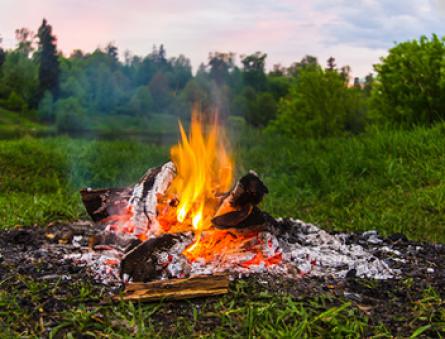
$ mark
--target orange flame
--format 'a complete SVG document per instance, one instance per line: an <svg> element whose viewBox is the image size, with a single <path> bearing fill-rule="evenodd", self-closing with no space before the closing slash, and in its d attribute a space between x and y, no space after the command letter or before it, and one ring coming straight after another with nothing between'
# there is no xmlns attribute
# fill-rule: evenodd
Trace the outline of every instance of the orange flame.
<svg viewBox="0 0 445 339"><path fill-rule="evenodd" d="M216 118L206 132L204 129L203 122L195 112L192 117L190 132L188 137L180 121L179 126L181 137L179 144L171 147L171 158L177 168L177 174L169 188L168 193L173 194L179 201L176 211L176 218L178 223L191 225L198 239L201 232L211 226L211 219L214 215L219 204L218 194L228 191L232 183L233 173L233 163L225 148L224 130L218 124Z"/></svg>

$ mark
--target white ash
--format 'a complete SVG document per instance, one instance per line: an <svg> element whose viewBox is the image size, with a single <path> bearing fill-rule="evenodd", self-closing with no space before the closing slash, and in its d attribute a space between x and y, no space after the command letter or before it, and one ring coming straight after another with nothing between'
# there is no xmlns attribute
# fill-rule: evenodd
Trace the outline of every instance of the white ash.
<svg viewBox="0 0 445 339"><path fill-rule="evenodd" d="M245 276L257 273L267 273L287 276L293 278L304 276L327 276L337 278L343 278L352 271L355 276L363 278L386 279L398 277L399 271L391 268L381 259L377 258L371 251L358 244L346 244L347 234L339 234L333 235L311 224L305 223L299 220L291 220L294 230L277 235L271 231L259 232L255 250L243 250L238 253L222 254L209 264L200 259L190 263L182 254L186 247L192 243L193 237L191 233L185 235L170 249L155 254L158 259L159 278L163 279L172 278L181 278L197 274L213 274L223 272L229 273L234 277ZM111 250L91 250L75 255L67 255L64 259L69 259L80 265L86 265L98 282L115 285L119 283L119 263L123 255L122 251L115 249ZM368 239L369 243L393 260L404 260L399 252L382 245L382 241L375 232L365 232L361 237ZM247 261L252 260L259 251L265 259L281 254L282 260L279 264L266 265L263 261L259 264L242 265Z"/></svg>
<svg viewBox="0 0 445 339"><path fill-rule="evenodd" d="M152 188L147 195L145 203L145 212L151 221L151 223L146 235L149 237L158 234L160 227L159 223L157 219L157 213L156 208L158 204L158 194L164 195L168 188L170 184L173 180L176 174L176 168L173 162L170 161L163 165L159 174L157 175Z"/></svg>
<svg viewBox="0 0 445 339"><path fill-rule="evenodd" d="M156 217L157 213L156 208L158 201L157 199L158 195L164 195L176 174L176 168L173 162L168 162L162 166L159 172L156 176L153 185L148 193L144 192L145 178L158 169L155 168L148 170L141 181L133 187L133 192L125 209L121 211L124 216L130 210L132 214L130 220L120 221L117 222L120 228L125 228L127 233L130 230L132 235L137 236L143 234L147 236L148 238L159 234L160 226ZM111 231L115 226L115 222L113 222L108 225L107 230Z"/></svg>

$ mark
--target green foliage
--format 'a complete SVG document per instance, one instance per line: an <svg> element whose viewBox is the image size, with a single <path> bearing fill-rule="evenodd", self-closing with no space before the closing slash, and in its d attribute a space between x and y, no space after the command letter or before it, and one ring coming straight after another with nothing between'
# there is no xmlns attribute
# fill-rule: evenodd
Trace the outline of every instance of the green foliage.
<svg viewBox="0 0 445 339"><path fill-rule="evenodd" d="M53 99L51 92L47 91L44 95L41 101L40 101L37 114L40 121L51 122L55 120L55 111Z"/></svg>
<svg viewBox="0 0 445 339"><path fill-rule="evenodd" d="M243 77L245 85L250 87L258 91L264 91L267 85L267 81L265 73L265 61L268 54L257 52L256 53L246 56L241 59L243 66Z"/></svg>
<svg viewBox="0 0 445 339"><path fill-rule="evenodd" d="M148 116L152 109L153 105L153 99L150 92L148 88L144 86L140 86L136 91L129 103L129 111L136 115L149 117Z"/></svg>
<svg viewBox="0 0 445 339"><path fill-rule="evenodd" d="M58 54L56 44L56 39L52 32L52 27L47 23L46 19L43 19L42 23L38 30L38 52L37 52L39 64L39 84L37 94L37 103L41 99L46 91L50 91L55 98L57 98L59 94L59 67Z"/></svg>
<svg viewBox="0 0 445 339"><path fill-rule="evenodd" d="M337 71L324 70L313 66L299 69L297 79L291 86L289 95L279 102L277 119L271 123L270 130L296 137L325 137L343 134L347 131L358 133L363 129L365 119L363 101L359 90L348 87L343 78Z"/></svg>
<svg viewBox="0 0 445 339"><path fill-rule="evenodd" d="M25 101L27 105L31 105L37 89L38 79L38 67L34 62L22 53L18 51L6 52L6 57L0 73L0 99L8 99L11 95L14 92Z"/></svg>
<svg viewBox="0 0 445 339"><path fill-rule="evenodd" d="M263 208L276 216L290 216L317 223L325 227L337 230L363 230L376 229L385 234L400 232L412 238L443 242L445 235L442 229L445 222L444 218L445 184L443 177L443 170L445 159L441 146L445 139L445 129L442 124L432 129L418 128L413 131L373 131L360 136L339 138L309 139L301 140L255 132L243 133L236 162L241 168L241 173L253 168L262 175L271 193L265 198Z"/></svg>
<svg viewBox="0 0 445 339"><path fill-rule="evenodd" d="M277 109L277 105L275 100L272 94L268 92L261 92L257 94L248 87L245 94L247 101L246 105L247 105L245 116L247 122L256 127L262 127L266 126L268 122L272 120L275 116Z"/></svg>
<svg viewBox="0 0 445 339"><path fill-rule="evenodd" d="M240 176L251 168L260 173L268 186L270 193L265 199L263 208L275 216L291 216L319 224L323 227L336 230L363 230L376 229L385 234L400 232L418 240L445 241L442 229L444 222L445 184L443 180L444 156L440 146L445 142L445 127L441 125L431 129L418 128L413 131L378 131L350 138L332 138L299 140L232 126L231 131L237 130L242 137L233 145L236 157L237 170ZM75 190L87 186L96 187L123 186L137 181L147 168L161 164L168 159L168 148L127 141L123 142L89 141L57 138L53 139L10 141L0 141L0 196L4 197L0 205L0 224L5 226L19 223L50 222L55 216L68 215L73 218L82 216L84 211ZM75 201L67 212L62 200ZM173 118L167 125L175 124Z"/></svg>
<svg viewBox="0 0 445 339"><path fill-rule="evenodd" d="M2 106L9 110L22 113L26 111L27 107L27 105L23 98L18 95L15 91L12 91L7 99L1 102Z"/></svg>
<svg viewBox="0 0 445 339"><path fill-rule="evenodd" d="M80 131L84 130L85 118L85 113L78 99L74 97L70 97L68 98L59 100L55 106L56 125L59 132Z"/></svg>
<svg viewBox="0 0 445 339"><path fill-rule="evenodd" d="M375 120L382 123L388 122L397 126L410 127L419 124L431 126L434 122L443 120L445 116L445 39L439 39L435 34L429 39L424 35L418 40L403 42L390 49L388 56L382 58L381 63L374 67L378 74L373 91L373 104Z"/></svg>

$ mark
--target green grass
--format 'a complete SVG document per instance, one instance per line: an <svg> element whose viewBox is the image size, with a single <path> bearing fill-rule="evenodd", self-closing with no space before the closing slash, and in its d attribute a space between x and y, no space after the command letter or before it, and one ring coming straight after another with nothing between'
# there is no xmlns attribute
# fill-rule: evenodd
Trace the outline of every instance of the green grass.
<svg viewBox="0 0 445 339"><path fill-rule="evenodd" d="M241 280L236 282L231 289L231 293L220 298L209 298L204 300L175 303L162 302L156 303L110 302L108 297L100 287L78 282L49 284L18 276L15 282L18 288L14 290L0 290L0 330L4 337L39 337L43 336L74 338L80 335L91 337L128 338L132 337L143 338L172 337L183 338L197 337L214 338L359 338L367 337L378 338L390 338L396 335L403 337L440 337L445 335L445 302L435 290L427 288L419 297L405 301L404 309L407 313L401 314L395 310L394 316L386 315L393 324L392 332L384 323L368 318L365 307L329 293L314 295L291 296L283 293L271 293L257 290L248 282ZM399 301L389 300L396 308Z"/></svg>
<svg viewBox="0 0 445 339"><path fill-rule="evenodd" d="M0 138L11 138L19 136L34 135L40 135L49 133L54 131L54 127L50 127L36 122L30 119L25 115L7 110L0 107Z"/></svg>
<svg viewBox="0 0 445 339"><path fill-rule="evenodd" d="M116 136L120 135L128 138L133 136L144 137L144 136L149 140L154 137L169 136L177 136L178 117L170 114L151 114L148 118L144 118L132 116L118 115L105 116L101 115L94 115L88 123L88 130L99 135L108 136Z"/></svg>
<svg viewBox="0 0 445 339"><path fill-rule="evenodd" d="M412 131L375 131L359 137L300 141L286 139L243 128L236 124L233 149L239 174L252 168L262 175L270 191L262 206L275 216L290 216L316 223L328 229L354 231L376 229L385 234L402 231L412 239L445 242L444 215L445 184L443 178L445 163L442 147L445 143L445 128L442 124L431 129L418 128ZM215 337L390 337L394 333L383 324L369 318L360 308L341 297L330 294L302 298L251 291L244 281L237 282L228 296L198 303L192 302L183 303L180 314L171 315L172 305L167 303L149 304L126 303L103 304L101 291L85 283L69 285L73 292L65 296L66 285L49 285L22 277L17 281L17 289L3 291L0 279L0 329L5 337L36 337L44 334L49 327L52 336L76 337L78 333L117 338L134 336L143 337L188 337L192 336ZM87 186L97 187L120 186L134 183L149 167L158 165L168 160L168 147L129 141L101 141L74 139L63 137L39 139L0 140L0 228L8 228L17 225L42 225L55 220L71 220L86 217L77 189ZM415 336L444 336L445 324L444 301L436 291L427 288L422 298L406 300L410 309L405 318L398 320ZM51 311L51 303L58 300L69 306L65 311Z"/></svg>
<svg viewBox="0 0 445 339"><path fill-rule="evenodd" d="M332 230L359 231L375 228L384 234L401 232L413 239L437 242L444 242L445 209L445 183L443 178L445 159L442 147L445 143L445 127L440 125L432 129L419 128L413 131L376 131L358 137L316 140L295 141L248 130L239 131L242 136L236 138L233 147L239 174L253 168L263 177L270 191L263 204L263 208L275 216L288 216L300 218ZM7 227L17 224L40 224L59 219L74 219L85 215L77 193L78 189L86 186L97 187L120 186L134 183L149 167L158 165L168 160L168 147L129 141L90 141L66 138L53 138L39 139L28 138L19 140L0 141L0 227Z"/></svg>

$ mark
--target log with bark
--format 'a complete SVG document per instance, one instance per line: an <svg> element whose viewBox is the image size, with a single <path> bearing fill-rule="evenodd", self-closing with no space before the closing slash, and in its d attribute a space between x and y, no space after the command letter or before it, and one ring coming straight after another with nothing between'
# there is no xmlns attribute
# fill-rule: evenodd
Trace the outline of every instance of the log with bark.
<svg viewBox="0 0 445 339"><path fill-rule="evenodd" d="M230 281L228 275L200 275L182 279L173 279L152 281L147 283L132 283L126 284L123 294L114 297L114 300L151 301L162 300L177 300L201 297L215 296L228 293Z"/></svg>

